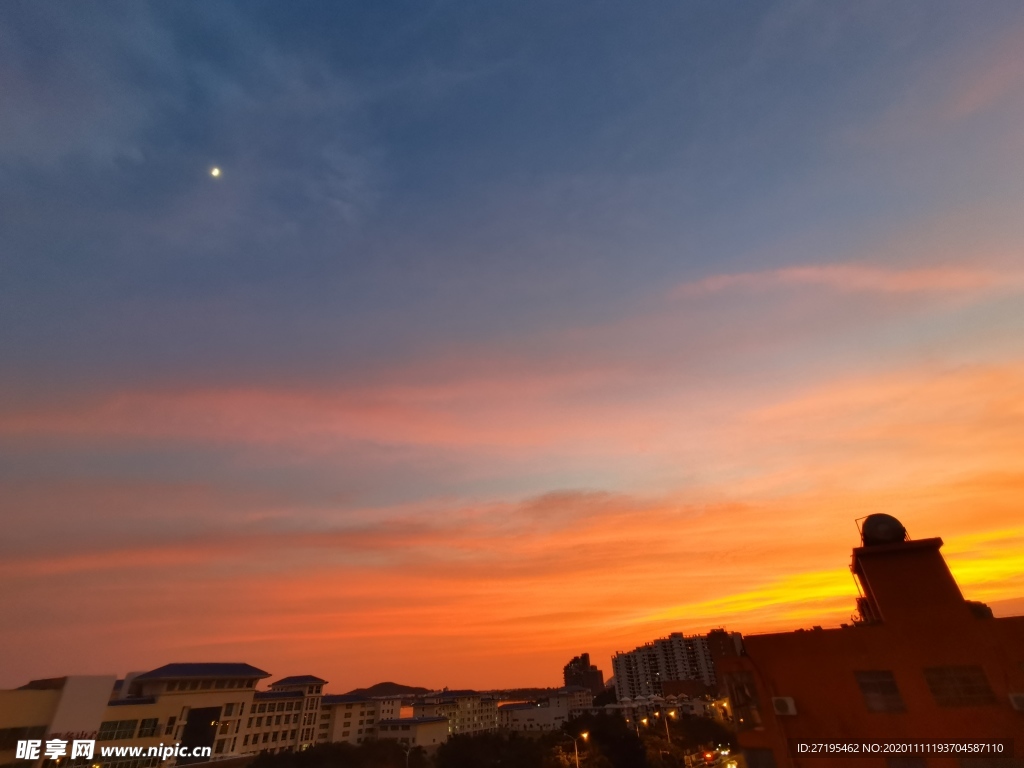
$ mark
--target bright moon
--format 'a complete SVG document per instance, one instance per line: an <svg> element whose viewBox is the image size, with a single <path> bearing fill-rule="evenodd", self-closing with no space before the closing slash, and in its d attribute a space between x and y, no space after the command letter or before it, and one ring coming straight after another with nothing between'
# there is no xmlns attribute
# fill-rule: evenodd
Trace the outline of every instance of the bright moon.
<svg viewBox="0 0 1024 768"><path fill-rule="evenodd" d="M213 167L210 172L211 176L215 177L219 177L221 173L221 170L217 167Z"/></svg>

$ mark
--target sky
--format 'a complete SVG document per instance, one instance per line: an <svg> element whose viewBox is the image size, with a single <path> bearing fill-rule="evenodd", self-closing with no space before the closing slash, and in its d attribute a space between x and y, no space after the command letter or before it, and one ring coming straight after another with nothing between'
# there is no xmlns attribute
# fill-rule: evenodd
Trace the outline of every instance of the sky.
<svg viewBox="0 0 1024 768"><path fill-rule="evenodd" d="M857 591L848 567L860 517L880 511L898 516L914 539L936 536L964 594L1005 615L1024 614L1024 4L1013 2L540 2L0 3L0 687L48 676L145 670L174 661L246 661L278 676L316 673L336 692L389 679L411 685L487 688L560 684L562 665L584 650L610 676L612 654L675 631L777 631L849 621Z"/></svg>

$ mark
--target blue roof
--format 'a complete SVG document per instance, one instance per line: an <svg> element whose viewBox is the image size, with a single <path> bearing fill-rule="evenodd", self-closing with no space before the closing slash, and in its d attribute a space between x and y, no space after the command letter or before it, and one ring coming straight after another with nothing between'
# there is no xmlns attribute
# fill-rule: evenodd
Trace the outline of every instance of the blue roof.
<svg viewBox="0 0 1024 768"><path fill-rule="evenodd" d="M367 702L373 700L369 696L346 694L334 694L322 696L322 705L328 705L340 703L346 703ZM401 698L396 696L395 698Z"/></svg>
<svg viewBox="0 0 1024 768"><path fill-rule="evenodd" d="M121 699L116 699L110 700L107 704L107 706L122 706L140 704L154 704L158 700L153 696L148 696L144 697L129 697Z"/></svg>
<svg viewBox="0 0 1024 768"><path fill-rule="evenodd" d="M416 717L385 720L380 720L378 723L379 726L388 725L397 725L423 723L438 722L448 722L448 718L442 717L437 717L420 716Z"/></svg>
<svg viewBox="0 0 1024 768"><path fill-rule="evenodd" d="M279 699L289 699L294 698L299 699L304 697L303 692L298 690L290 690L288 691L256 691L254 694L254 700Z"/></svg>
<svg viewBox="0 0 1024 768"><path fill-rule="evenodd" d="M305 685L326 684L327 681L312 675L302 675L286 677L271 684L271 687L286 685L288 686L295 685Z"/></svg>
<svg viewBox="0 0 1024 768"><path fill-rule="evenodd" d="M155 680L189 678L263 678L270 677L269 673L245 663L171 663L137 676L134 680Z"/></svg>

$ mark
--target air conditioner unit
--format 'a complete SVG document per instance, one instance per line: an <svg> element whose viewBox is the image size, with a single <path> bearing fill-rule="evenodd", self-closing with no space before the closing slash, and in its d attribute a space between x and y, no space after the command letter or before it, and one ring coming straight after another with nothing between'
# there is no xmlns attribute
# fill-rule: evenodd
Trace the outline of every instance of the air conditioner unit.
<svg viewBox="0 0 1024 768"><path fill-rule="evenodd" d="M1020 711L1024 711L1024 693L1018 692L1011 692L1009 695L1010 703L1013 709Z"/></svg>
<svg viewBox="0 0 1024 768"><path fill-rule="evenodd" d="M775 714L782 716L795 716L797 712L794 699L791 697L772 697L772 703Z"/></svg>

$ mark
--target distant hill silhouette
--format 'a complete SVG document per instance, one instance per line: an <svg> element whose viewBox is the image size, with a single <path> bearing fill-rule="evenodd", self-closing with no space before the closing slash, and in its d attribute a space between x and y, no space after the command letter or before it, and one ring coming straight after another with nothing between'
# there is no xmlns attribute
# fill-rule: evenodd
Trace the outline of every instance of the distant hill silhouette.
<svg viewBox="0 0 1024 768"><path fill-rule="evenodd" d="M432 689L408 686L391 682L381 682L366 688L359 688L349 691L346 695L356 695L373 697L378 696L388 696L392 697L401 696L412 696L422 694L429 693Z"/></svg>

